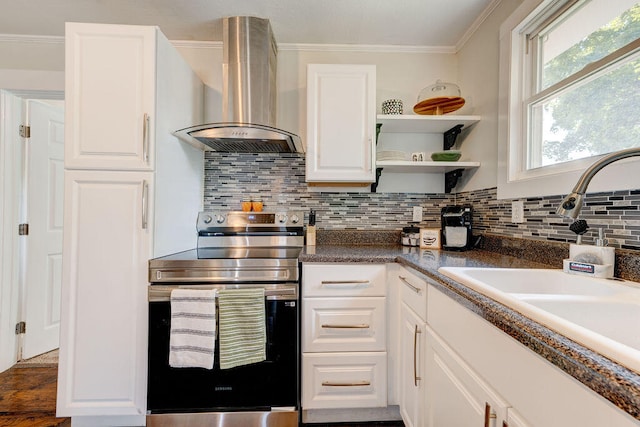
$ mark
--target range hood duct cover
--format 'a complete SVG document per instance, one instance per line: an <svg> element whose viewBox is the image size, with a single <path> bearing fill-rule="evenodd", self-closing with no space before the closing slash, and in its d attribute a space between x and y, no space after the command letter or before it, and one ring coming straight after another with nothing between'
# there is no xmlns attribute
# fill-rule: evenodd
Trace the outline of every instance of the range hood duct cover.
<svg viewBox="0 0 640 427"><path fill-rule="evenodd" d="M304 152L300 137L294 134L275 127L276 109L276 84L277 48L269 20L255 17L242 16L223 18L223 122L194 126L176 131L174 135L187 142L204 150L224 152Z"/></svg>

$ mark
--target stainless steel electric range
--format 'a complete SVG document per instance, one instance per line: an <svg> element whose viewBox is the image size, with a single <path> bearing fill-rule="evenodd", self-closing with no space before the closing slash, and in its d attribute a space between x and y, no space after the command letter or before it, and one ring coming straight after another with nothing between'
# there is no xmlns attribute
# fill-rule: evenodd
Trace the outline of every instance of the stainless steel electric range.
<svg viewBox="0 0 640 427"><path fill-rule="evenodd" d="M298 256L304 244L303 212L201 212L197 220L198 242L197 249L151 260L149 264L149 321L147 427L194 425L219 426L297 426L299 417L299 280L300 274ZM217 356L212 370L200 368L174 368L169 366L170 292L177 288L212 289L244 288L259 287L264 289L267 339L266 361L224 370L220 369Z"/></svg>

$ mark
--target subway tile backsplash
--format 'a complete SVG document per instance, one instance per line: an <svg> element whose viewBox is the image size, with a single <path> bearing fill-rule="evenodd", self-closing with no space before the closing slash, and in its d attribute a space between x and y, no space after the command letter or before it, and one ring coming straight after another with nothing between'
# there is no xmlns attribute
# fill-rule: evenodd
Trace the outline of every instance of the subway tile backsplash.
<svg viewBox="0 0 640 427"><path fill-rule="evenodd" d="M377 230L398 230L412 220L412 206L422 206L424 222L426 226L439 226L440 208L454 204L471 204L474 209L474 226L476 232L529 239L565 242L574 242L577 236L568 229L571 221L554 214L562 195L524 199L524 223L514 225L511 221L511 200L497 200L495 188L454 194L356 193L341 192L337 187L335 192L309 192L305 180L305 163L304 154L290 153L284 154L262 153L258 154L205 152L205 180L204 209L239 210L241 197L248 195L260 195L264 202L265 211L292 210L317 211L317 223L320 234L322 229ZM586 220L590 227L582 241L591 245L597 237L598 228L603 228L611 246L640 251L640 190L587 194L580 218Z"/></svg>

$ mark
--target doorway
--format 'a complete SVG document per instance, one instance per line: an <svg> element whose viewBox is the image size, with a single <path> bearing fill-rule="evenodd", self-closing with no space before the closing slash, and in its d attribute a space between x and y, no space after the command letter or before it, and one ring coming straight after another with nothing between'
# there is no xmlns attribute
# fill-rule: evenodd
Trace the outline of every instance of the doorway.
<svg viewBox="0 0 640 427"><path fill-rule="evenodd" d="M61 92L42 92L36 91L22 92L2 90L0 94L0 144L2 185L0 189L0 200L3 214L0 223L0 253L1 257L0 294L0 372L10 368L19 360L29 358L49 351L58 347L59 331L62 237L64 123L63 96ZM24 333L17 333L24 321ZM24 127L20 133L20 125L29 125L29 131ZM19 229L18 224L28 224L28 228L23 226Z"/></svg>

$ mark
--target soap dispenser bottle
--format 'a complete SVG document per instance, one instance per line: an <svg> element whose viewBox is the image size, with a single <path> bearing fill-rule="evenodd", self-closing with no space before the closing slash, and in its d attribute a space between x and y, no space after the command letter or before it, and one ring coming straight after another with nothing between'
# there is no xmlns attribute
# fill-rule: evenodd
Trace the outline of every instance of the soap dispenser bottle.
<svg viewBox="0 0 640 427"><path fill-rule="evenodd" d="M598 237L596 240L596 245L570 244L570 259L574 261L599 265L613 265L615 261L615 250L613 247L607 246L607 242L604 238L603 228L598 229Z"/></svg>

